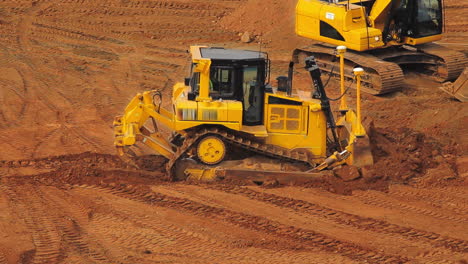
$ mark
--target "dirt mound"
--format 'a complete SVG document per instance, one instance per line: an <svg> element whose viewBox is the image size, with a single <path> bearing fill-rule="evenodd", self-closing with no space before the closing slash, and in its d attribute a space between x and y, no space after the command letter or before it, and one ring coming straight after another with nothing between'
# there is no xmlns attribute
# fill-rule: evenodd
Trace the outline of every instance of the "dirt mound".
<svg viewBox="0 0 468 264"><path fill-rule="evenodd" d="M439 155L441 147L435 142L428 142L424 134L405 128L400 128L396 129L373 129L370 134L371 145L375 163L373 166L365 168L365 173L367 178L382 178L396 182L406 182L412 178L424 175L429 168L433 168L438 164L435 157Z"/></svg>
<svg viewBox="0 0 468 264"><path fill-rule="evenodd" d="M85 152L86 153L50 157L38 159L6 161L0 161L0 175L5 174L11 181L22 182L39 182L43 184L56 186L60 188L75 184L128 184L147 185L170 180L166 177L164 165L166 161L163 157L159 156L145 157L139 157L138 164L145 165L138 169L129 166L118 157L114 155Z"/></svg>

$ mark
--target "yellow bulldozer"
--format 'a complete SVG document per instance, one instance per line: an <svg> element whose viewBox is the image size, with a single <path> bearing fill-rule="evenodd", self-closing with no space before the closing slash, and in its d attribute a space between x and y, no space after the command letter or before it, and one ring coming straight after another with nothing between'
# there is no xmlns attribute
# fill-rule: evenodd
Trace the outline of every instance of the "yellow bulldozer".
<svg viewBox="0 0 468 264"><path fill-rule="evenodd" d="M314 58L310 57L305 60L306 70L310 73L313 89L310 95L293 95L292 83L293 63L290 64L288 76L278 77L278 87L273 87L269 84L270 76L270 61L267 54L262 52L201 46L193 46L189 49L191 53L190 76L182 83L176 83L173 88L171 110L161 106L161 90L146 91L135 96L127 106L123 115L116 117L114 122L115 134L115 145L120 156L132 164L132 148L137 144L146 146L154 152L167 158L166 170L172 178L188 177L201 179L212 179L226 174L237 175L284 176L315 176L319 171L335 166L344 164L360 166L373 164L367 133L361 123L359 106L356 112L346 107L346 95L341 98L343 106L335 117L321 79L321 73ZM234 149L293 164L300 164L303 169L295 172L281 171L256 171L243 168L222 168L223 162L233 158ZM363 73L362 69L355 69L358 80ZM344 47L339 47L339 56L344 57ZM182 166L183 160L192 160L186 165Z"/></svg>
<svg viewBox="0 0 468 264"><path fill-rule="evenodd" d="M333 76L340 76L335 69L333 45L346 45L351 51L347 53L345 65L345 75L347 79L352 79L352 68L361 67L366 71L362 77L363 83L363 91L371 94L378 95L400 90L404 82L403 68L415 69L441 82L456 80L467 65L468 60L464 54L441 46L432 42L442 39L443 28L443 7L442 0L350 0L346 1L330 0L299 0L296 7L296 35L315 40L315 44L294 50L293 57L295 61L300 61L301 57L314 56L321 70Z"/></svg>

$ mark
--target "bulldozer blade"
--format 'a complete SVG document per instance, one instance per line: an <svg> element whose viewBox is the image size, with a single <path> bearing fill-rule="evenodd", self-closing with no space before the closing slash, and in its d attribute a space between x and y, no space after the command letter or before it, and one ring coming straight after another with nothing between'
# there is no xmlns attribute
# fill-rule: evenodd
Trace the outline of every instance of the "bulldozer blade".
<svg viewBox="0 0 468 264"><path fill-rule="evenodd" d="M467 67L458 78L455 82L447 82L443 84L440 88L457 99L462 102L467 102L468 100L468 67Z"/></svg>
<svg viewBox="0 0 468 264"><path fill-rule="evenodd" d="M368 136L366 135L367 136L357 138L353 145L353 153L352 151L353 160L352 165L358 167L362 167L372 165L374 164L373 156L371 150L370 141Z"/></svg>

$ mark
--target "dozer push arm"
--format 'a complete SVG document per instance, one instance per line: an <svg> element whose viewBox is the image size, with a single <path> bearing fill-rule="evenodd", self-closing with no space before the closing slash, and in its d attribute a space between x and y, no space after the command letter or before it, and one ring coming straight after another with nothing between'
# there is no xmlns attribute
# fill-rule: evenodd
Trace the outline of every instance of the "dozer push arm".
<svg viewBox="0 0 468 264"><path fill-rule="evenodd" d="M171 130L174 130L174 115L165 109L155 105L154 103L153 96L159 91L147 91L142 94L138 94L134 97L126 108L123 116L117 117L114 122L114 133L115 137L114 144L118 149L119 153L121 153L124 147L134 145L136 141L140 141L167 158L171 158L174 153L172 144L160 135L155 124L154 132L152 133L144 126L148 119L153 119L153 124L157 122L164 125Z"/></svg>

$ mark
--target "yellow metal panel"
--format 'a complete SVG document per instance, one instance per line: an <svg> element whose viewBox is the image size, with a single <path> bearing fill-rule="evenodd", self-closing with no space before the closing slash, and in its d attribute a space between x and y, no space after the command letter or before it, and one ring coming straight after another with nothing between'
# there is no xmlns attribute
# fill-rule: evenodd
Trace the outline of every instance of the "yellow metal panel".
<svg viewBox="0 0 468 264"><path fill-rule="evenodd" d="M300 132L305 133L307 133L308 123L308 109L310 108L306 107L303 107L302 112L302 131Z"/></svg>
<svg viewBox="0 0 468 264"><path fill-rule="evenodd" d="M326 156L326 136L327 136L326 117L322 111L319 112L309 111L309 115L308 122L309 120L308 129L308 133L310 144L314 147L311 150L314 155L319 156Z"/></svg>
<svg viewBox="0 0 468 264"><path fill-rule="evenodd" d="M357 7L349 10L345 12L345 17L343 25L343 31L348 31L361 28L366 27L366 23L365 19L364 8L360 6Z"/></svg>
<svg viewBox="0 0 468 264"><path fill-rule="evenodd" d="M319 33L319 22L321 3L320 5L317 1L299 0L296 9L296 33L297 35L311 38L315 39Z"/></svg>
<svg viewBox="0 0 468 264"><path fill-rule="evenodd" d="M197 102L193 101L183 100L177 100L175 103L176 120L183 121L197 120L198 118L198 111Z"/></svg>
<svg viewBox="0 0 468 264"><path fill-rule="evenodd" d="M181 94L185 91L187 87L183 84L185 83L177 83L173 86L173 90L172 99L174 100L178 99Z"/></svg>
<svg viewBox="0 0 468 264"><path fill-rule="evenodd" d="M405 38L405 43L411 45L417 45L437 41L442 39L442 35L440 33L439 35L435 35L426 37L418 38Z"/></svg>
<svg viewBox="0 0 468 264"><path fill-rule="evenodd" d="M252 134L257 137L268 137L269 134L268 133L265 126L263 125L258 125L256 126L242 126L241 131L247 133Z"/></svg>
<svg viewBox="0 0 468 264"><path fill-rule="evenodd" d="M346 5L329 3L324 1L312 0L299 0L296 9L296 34L304 37L321 41L335 45L344 45L353 50L362 51L382 47L385 45L382 39L382 31L371 27L367 28L365 16L363 7L351 4L348 11ZM344 41L339 40L326 37L320 35L320 20L325 22L337 30L343 36Z"/></svg>
<svg viewBox="0 0 468 264"><path fill-rule="evenodd" d="M228 103L224 101L213 101L209 102L198 102L198 109L197 120L210 121L224 121L224 122L228 121Z"/></svg>
<svg viewBox="0 0 468 264"><path fill-rule="evenodd" d="M219 122L199 121L179 121L175 122L175 128L174 130L178 131L182 131L187 129L192 128L203 125L215 125L224 126L231 129L238 131L241 129L241 124L236 122Z"/></svg>
<svg viewBox="0 0 468 264"><path fill-rule="evenodd" d="M326 5L322 4L320 10L320 15L319 19L329 24L339 31L342 35L343 33L343 25L346 23L345 18L346 13L346 9L344 6L331 4L332 5Z"/></svg>
<svg viewBox="0 0 468 264"><path fill-rule="evenodd" d="M202 59L198 60L192 60L195 65L193 69L194 72L198 72L200 73L199 90L199 94L196 99L198 101L205 102L210 101L212 100L209 94L210 73L211 61L210 59Z"/></svg>
<svg viewBox="0 0 468 264"><path fill-rule="evenodd" d="M268 132L273 132L293 134L298 134L303 131L302 124L301 116L302 106L282 105L272 104L267 106L267 119L265 120Z"/></svg>
<svg viewBox="0 0 468 264"><path fill-rule="evenodd" d="M232 122L237 122L241 123L242 122L243 114L243 109L242 102L234 101L224 101L227 102L227 121Z"/></svg>
<svg viewBox="0 0 468 264"><path fill-rule="evenodd" d="M208 46L192 46L191 45L190 50L192 56L192 60L197 60L202 59L201 53L200 50L201 48L205 48Z"/></svg>

